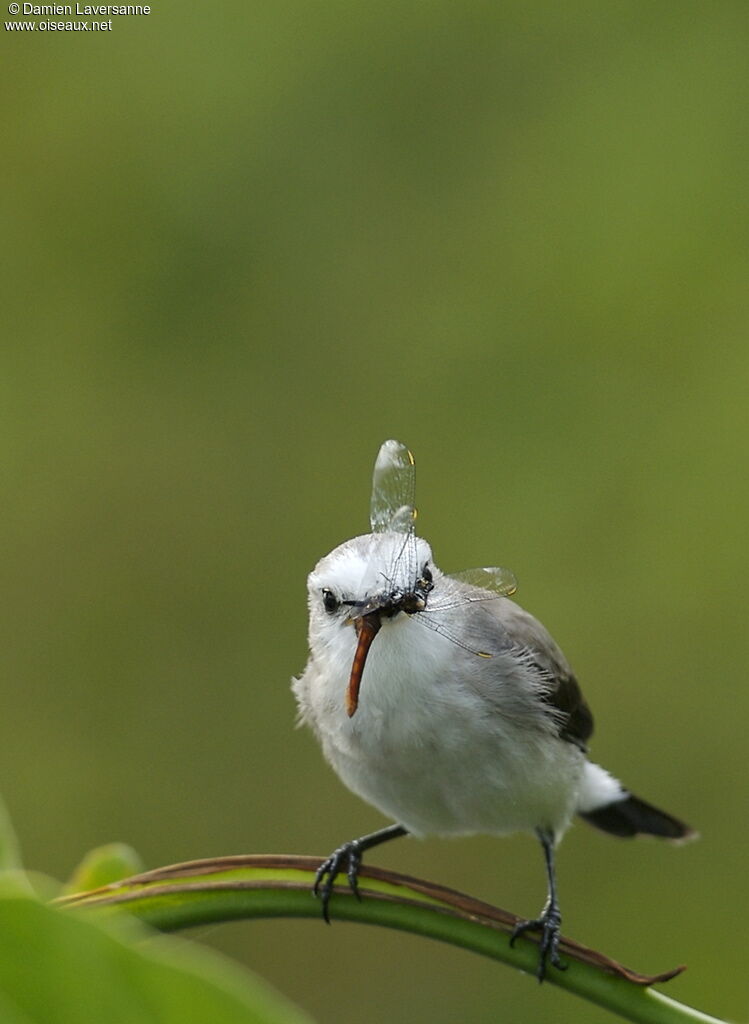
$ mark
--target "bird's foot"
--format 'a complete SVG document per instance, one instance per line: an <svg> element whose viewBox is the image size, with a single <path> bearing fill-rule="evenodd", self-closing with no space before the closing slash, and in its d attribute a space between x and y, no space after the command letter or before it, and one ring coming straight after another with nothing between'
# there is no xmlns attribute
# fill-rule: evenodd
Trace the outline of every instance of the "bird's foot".
<svg viewBox="0 0 749 1024"><path fill-rule="evenodd" d="M514 928L510 940L510 945L513 946L517 938L529 931L541 931L539 964L536 973L539 983L544 980L546 973L546 964L550 963L559 970L567 970L567 965L562 963L559 957L559 950L561 919L560 911L556 905L547 905L539 918L518 923Z"/></svg>
<svg viewBox="0 0 749 1024"><path fill-rule="evenodd" d="M358 874L362 859L363 851L360 840L355 839L345 843L334 851L320 866L317 871L313 888L313 895L321 899L322 914L325 921L330 924L329 909L329 904L336 878L341 872L345 871L349 886L355 896L360 899L358 887Z"/></svg>

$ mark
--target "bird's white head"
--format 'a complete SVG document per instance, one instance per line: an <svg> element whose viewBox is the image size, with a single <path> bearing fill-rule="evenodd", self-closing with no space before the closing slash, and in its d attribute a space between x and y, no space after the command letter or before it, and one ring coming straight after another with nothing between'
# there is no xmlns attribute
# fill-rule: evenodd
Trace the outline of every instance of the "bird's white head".
<svg viewBox="0 0 749 1024"><path fill-rule="evenodd" d="M357 640L346 696L346 709L350 718L356 712L363 670L370 647L384 620L424 611L434 583L429 545L414 536L414 459L407 447L393 439L382 444L375 463L370 514L372 533L346 542L322 559L309 578L310 624L310 646L313 650L316 643L335 644L342 627L353 627Z"/></svg>
<svg viewBox="0 0 749 1024"><path fill-rule="evenodd" d="M372 533L348 540L322 559L308 577L310 619L309 636L310 649L334 664L338 674L348 674L345 704L349 718L356 713L362 677L370 648L382 626L402 625L408 617L415 617L446 638L483 656L489 655L461 641L439 617L429 616L424 613L511 593L516 587L514 576L505 569L478 569L446 578L434 564L430 544L415 535L414 460L407 446L391 439L381 446L374 468L370 518Z"/></svg>
<svg viewBox="0 0 749 1024"><path fill-rule="evenodd" d="M350 659L350 677L346 695L346 708L350 717L357 711L359 689L368 651L383 623L389 624L406 615L413 615L426 609L435 579L442 575L433 564L431 549L425 540L401 534L388 532L360 536L347 541L322 559L308 577L308 591L310 619L309 640L311 650L327 649L330 656ZM355 634L357 641L352 659L350 642Z"/></svg>

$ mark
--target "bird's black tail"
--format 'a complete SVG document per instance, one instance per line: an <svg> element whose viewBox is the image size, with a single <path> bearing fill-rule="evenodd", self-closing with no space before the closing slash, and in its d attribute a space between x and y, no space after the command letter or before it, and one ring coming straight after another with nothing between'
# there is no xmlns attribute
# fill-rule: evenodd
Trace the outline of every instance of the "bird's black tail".
<svg viewBox="0 0 749 1024"><path fill-rule="evenodd" d="M653 835L675 841L687 841L696 837L697 833L681 821L633 795L628 793L624 797L590 811L580 812L580 816L590 824L601 830L620 837L630 837L640 834Z"/></svg>

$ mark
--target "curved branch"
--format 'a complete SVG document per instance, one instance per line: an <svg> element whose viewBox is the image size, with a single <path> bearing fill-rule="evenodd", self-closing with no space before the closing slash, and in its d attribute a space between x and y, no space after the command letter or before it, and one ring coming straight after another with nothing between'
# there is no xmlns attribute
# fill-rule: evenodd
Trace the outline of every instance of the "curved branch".
<svg viewBox="0 0 749 1024"><path fill-rule="evenodd" d="M320 917L319 903L311 896L312 881L321 862L318 858L281 855L246 855L188 862L146 872L114 884L57 900L58 906L126 910L163 932L242 918L287 917ZM435 884L374 867L362 867L359 878L362 901L358 901L346 886L337 886L330 906L331 918L383 925L441 940L506 963L530 974L535 972L538 954L534 936L524 934L512 948L509 941L517 916L450 889ZM598 952L563 938L559 948L569 970L549 972L546 980L640 1024L681 1024L685 1021L722 1024L715 1018L676 1002L648 987L666 981L683 971L683 966L652 976L637 973Z"/></svg>

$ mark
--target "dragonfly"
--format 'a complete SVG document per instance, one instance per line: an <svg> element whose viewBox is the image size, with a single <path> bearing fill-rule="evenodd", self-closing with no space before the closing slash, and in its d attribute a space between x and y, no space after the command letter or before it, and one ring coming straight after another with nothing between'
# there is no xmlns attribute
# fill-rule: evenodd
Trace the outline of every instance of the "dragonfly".
<svg viewBox="0 0 749 1024"><path fill-rule="evenodd" d="M351 618L357 627L359 640L347 693L347 709L350 716L356 712L361 678L369 647L380 627L380 616L391 617L403 611L420 624L438 633L453 643L483 658L492 658L492 653L475 647L452 628L450 611L464 604L491 600L512 595L517 589L517 579L510 569L499 567L480 567L447 574L441 579L458 587L442 586L440 596L435 595L432 571L426 563L420 565L416 532L417 510L415 504L415 464L413 455L406 445L396 440L387 440L381 446L374 466L370 507L370 524L374 542L372 564L376 566L381 585L363 600L341 602L352 607ZM383 545L376 542L380 535L390 535L397 538L382 569ZM379 616L369 615L377 609Z"/></svg>

